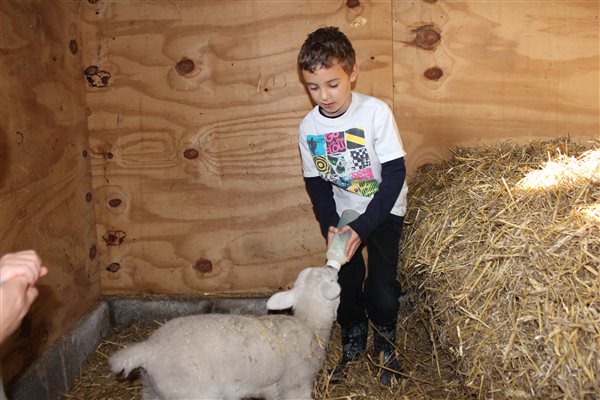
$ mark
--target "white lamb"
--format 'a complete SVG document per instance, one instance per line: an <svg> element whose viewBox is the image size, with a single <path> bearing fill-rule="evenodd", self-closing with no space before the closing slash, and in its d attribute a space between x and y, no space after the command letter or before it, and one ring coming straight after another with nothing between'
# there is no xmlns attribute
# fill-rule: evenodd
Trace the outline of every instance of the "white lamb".
<svg viewBox="0 0 600 400"><path fill-rule="evenodd" d="M298 275L293 289L275 294L266 302L269 310L283 310L293 307L294 315L275 314L258 317L227 314L209 314L189 316L173 319L158 329L147 341L135 344L114 354L109 361L113 373L128 376L133 369L141 366L143 383L143 400L183 400L210 399L237 400L245 398L284 399L310 399L314 381L323 361L332 326L339 303L340 287L337 282L337 271L328 267L306 268Z"/></svg>

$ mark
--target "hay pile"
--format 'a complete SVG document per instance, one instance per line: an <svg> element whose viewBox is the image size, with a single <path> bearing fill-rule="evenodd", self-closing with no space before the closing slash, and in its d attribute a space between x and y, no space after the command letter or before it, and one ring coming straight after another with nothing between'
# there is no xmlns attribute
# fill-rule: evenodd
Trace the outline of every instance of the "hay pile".
<svg viewBox="0 0 600 400"><path fill-rule="evenodd" d="M600 152L597 143L586 146L560 140L546 143L533 143L523 146L507 143L495 147L455 149L453 159L441 165L423 167L412 181L406 237L402 252L405 259L402 281L419 297L417 312L428 322L434 349L448 349L452 354L456 370L471 393L482 399L597 399L600 389Z"/></svg>

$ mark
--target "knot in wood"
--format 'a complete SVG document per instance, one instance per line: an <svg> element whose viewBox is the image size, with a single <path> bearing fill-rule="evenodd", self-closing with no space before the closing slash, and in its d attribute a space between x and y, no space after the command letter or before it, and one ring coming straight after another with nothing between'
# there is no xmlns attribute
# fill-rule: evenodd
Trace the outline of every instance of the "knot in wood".
<svg viewBox="0 0 600 400"><path fill-rule="evenodd" d="M194 70L195 66L194 62L190 59L184 57L176 64L175 68L178 73L179 74L183 76L184 75L190 74Z"/></svg>
<svg viewBox="0 0 600 400"><path fill-rule="evenodd" d="M72 54L76 54L78 50L78 45L76 40L72 39L69 43L69 50L70 50Z"/></svg>
<svg viewBox="0 0 600 400"><path fill-rule="evenodd" d="M88 87L105 87L110 85L111 74L107 71L101 70L98 66L94 65L90 65L85 69L84 74L88 82Z"/></svg>
<svg viewBox="0 0 600 400"><path fill-rule="evenodd" d="M89 256L90 260L94 260L97 254L97 249L96 245L92 245L89 250Z"/></svg>
<svg viewBox="0 0 600 400"><path fill-rule="evenodd" d="M202 259L198 259L194 264L193 266L194 270L195 270L201 273L206 273L211 272L213 268L212 263L210 260Z"/></svg>
<svg viewBox="0 0 600 400"><path fill-rule="evenodd" d="M193 148L189 148L185 150L183 154L186 159L195 159L199 157L199 151Z"/></svg>
<svg viewBox="0 0 600 400"><path fill-rule="evenodd" d="M109 230L102 237L105 242L107 246L118 246L122 244L127 236L126 232L119 230Z"/></svg>
<svg viewBox="0 0 600 400"><path fill-rule="evenodd" d="M433 50L438 42L441 40L441 35L434 29L433 25L423 25L425 26L418 27L415 31L416 35L415 36L414 42L417 47L427 50Z"/></svg>
<svg viewBox="0 0 600 400"><path fill-rule="evenodd" d="M99 72L99 68L95 65L91 65L87 67L84 72L86 76L91 76L95 75Z"/></svg>
<svg viewBox="0 0 600 400"><path fill-rule="evenodd" d="M118 263L112 263L105 269L110 272L115 273L120 269L120 264Z"/></svg>
<svg viewBox="0 0 600 400"><path fill-rule="evenodd" d="M426 79L437 81L438 80L443 76L443 71L441 68L437 67L432 67L423 72Z"/></svg>
<svg viewBox="0 0 600 400"><path fill-rule="evenodd" d="M114 198L116 199L110 199L108 203L110 207L112 207L114 208L119 206L122 202L120 199Z"/></svg>

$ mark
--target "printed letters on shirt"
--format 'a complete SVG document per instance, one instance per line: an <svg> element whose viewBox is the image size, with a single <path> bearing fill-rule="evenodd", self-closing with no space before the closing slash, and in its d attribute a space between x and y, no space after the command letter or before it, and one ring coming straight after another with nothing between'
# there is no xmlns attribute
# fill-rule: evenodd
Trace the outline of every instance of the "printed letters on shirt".
<svg viewBox="0 0 600 400"><path fill-rule="evenodd" d="M342 132L334 132L323 134L307 135L307 142L315 165L320 175L325 179L346 190L369 198L378 190L379 184L374 178L369 155L365 143L365 133L363 128L353 128Z"/></svg>

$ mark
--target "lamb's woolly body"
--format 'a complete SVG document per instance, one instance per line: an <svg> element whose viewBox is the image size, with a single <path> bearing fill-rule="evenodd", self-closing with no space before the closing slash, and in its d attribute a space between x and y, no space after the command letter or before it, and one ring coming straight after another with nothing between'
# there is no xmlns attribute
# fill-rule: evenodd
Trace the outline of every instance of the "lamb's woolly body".
<svg viewBox="0 0 600 400"><path fill-rule="evenodd" d="M259 317L225 314L210 314L189 316L171 320L159 329L145 342L133 345L114 354L109 361L114 374L123 371L126 376L136 367L144 368L144 400L181 399L240 399L246 397L263 397L267 399L307 399L311 397L312 385L322 363L331 328L339 302L339 287L336 274L330 268L311 268L301 272L292 290L275 294L267 304L273 309L289 308L288 302L295 307L295 315L270 315Z"/></svg>

